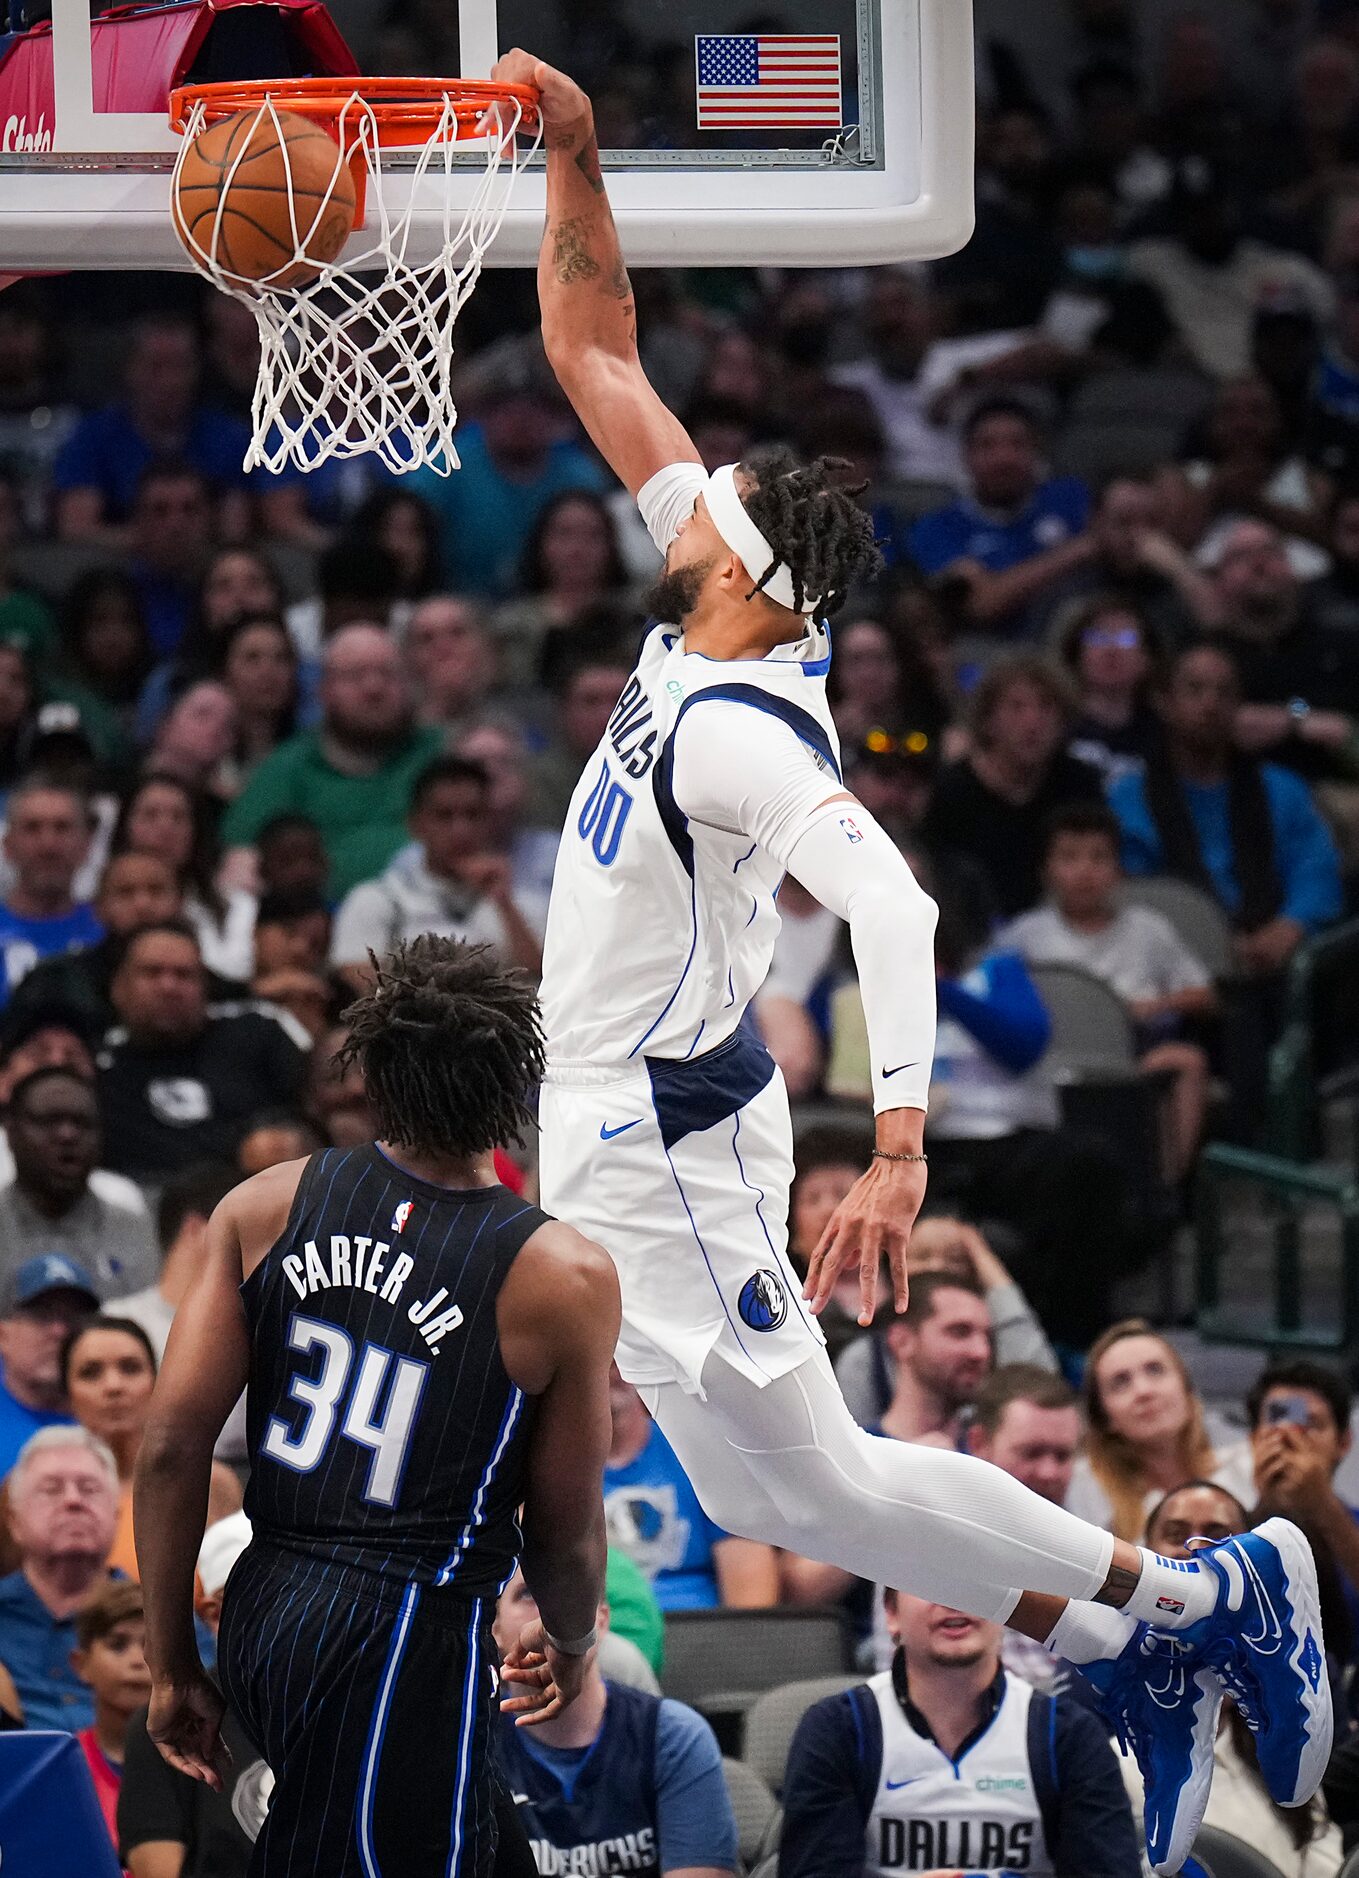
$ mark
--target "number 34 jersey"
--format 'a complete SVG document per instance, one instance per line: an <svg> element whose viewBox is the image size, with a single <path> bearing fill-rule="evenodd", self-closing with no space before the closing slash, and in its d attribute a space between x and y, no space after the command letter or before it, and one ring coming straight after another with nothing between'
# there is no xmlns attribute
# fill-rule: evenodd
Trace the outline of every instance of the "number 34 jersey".
<svg viewBox="0 0 1359 1878"><path fill-rule="evenodd" d="M599 745L575 789L558 853L546 933L541 996L551 1062L623 1066L642 1058L682 1059L710 1051L730 1036L767 975L779 922L774 899L791 850L812 812L841 790L838 743L825 693L831 646L827 628L814 624L805 637L760 659L719 661L688 651L675 627L652 627Z"/></svg>
<svg viewBox="0 0 1359 1878"><path fill-rule="evenodd" d="M424 1583L455 1585L469 1597L493 1595L512 1570L520 1545L515 1512L522 1498L525 1443L533 1405L511 1381L501 1361L496 1313L497 1296L516 1254L547 1216L500 1185L453 1191L413 1178L371 1144L314 1155L304 1169L284 1233L241 1288L252 1339L247 1408L251 1475L245 1501L256 1538L305 1554Z"/></svg>

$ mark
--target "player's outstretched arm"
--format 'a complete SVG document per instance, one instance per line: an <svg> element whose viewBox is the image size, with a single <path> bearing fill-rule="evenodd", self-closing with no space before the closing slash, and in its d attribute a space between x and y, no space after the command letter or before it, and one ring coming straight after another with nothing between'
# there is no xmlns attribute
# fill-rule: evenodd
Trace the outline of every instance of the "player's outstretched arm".
<svg viewBox="0 0 1359 1878"><path fill-rule="evenodd" d="M549 361L587 431L616 474L634 495L656 472L672 463L701 460L684 427L660 400L645 375L637 349L635 303L601 172L591 103L583 90L564 74L519 49L498 61L491 75L498 81L535 85L541 94L546 151L547 217L538 271L542 334Z"/></svg>
<svg viewBox="0 0 1359 1878"><path fill-rule="evenodd" d="M524 1577L540 1609L541 1623L529 1626L505 1661L504 1674L519 1690L504 1707L522 1722L541 1722L568 1706L583 1684L605 1580L607 1547L601 1482L611 1440L609 1377L621 1314L617 1275L608 1254L566 1225L555 1221L539 1229L522 1250L501 1293L501 1351L511 1377L537 1398L530 1443L522 1520Z"/></svg>

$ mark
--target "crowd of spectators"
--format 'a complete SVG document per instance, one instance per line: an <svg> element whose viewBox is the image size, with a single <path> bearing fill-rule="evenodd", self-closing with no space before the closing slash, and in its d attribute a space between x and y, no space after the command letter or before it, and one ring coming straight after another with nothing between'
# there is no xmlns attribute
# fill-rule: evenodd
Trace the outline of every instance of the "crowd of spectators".
<svg viewBox="0 0 1359 1878"><path fill-rule="evenodd" d="M1333 1679L1347 1717L1359 1621L1359 1522L1335 1482L1349 1447L1350 1393L1338 1373L1301 1360L1267 1367L1234 1418L1204 1404L1166 1327L1119 1315L1119 1290L1180 1225L1204 1140L1256 1141L1290 962L1355 909L1359 871L1359 3L1352 1L979 0L978 231L960 255L915 268L637 272L643 360L711 468L767 441L851 463L887 564L838 614L830 689L848 783L901 846L940 907L929 1207L913 1238L910 1310L863 1332L851 1273L823 1320L850 1408L883 1439L962 1445L1123 1536L1175 1548L1279 1510L1304 1523L1322 1559ZM132 1874L242 1873L268 1781L232 1720L233 1794L188 1789L147 1742L128 1482L157 1365L216 1201L243 1174L373 1133L361 1084L336 1062L344 1009L386 947L421 930L470 938L537 972L555 855L573 790L619 699L641 634L655 551L550 379L524 280L489 273L460 332L460 471L392 479L369 458L306 478L242 470L255 341L245 310L185 278L30 279L0 293L0 1629L0 1721L76 1731ZM732 1871L736 1844L711 1735L656 1691L667 1611L839 1605L872 1682L810 1711L791 1751L781 1869L788 1873L1028 1865L1037 1833L1058 1872L1133 1872L1119 1769L1061 1669L1026 1640L724 1532L709 1519L634 1388L616 1378L606 1499L611 1545L607 1671L550 1737L517 1738L514 1779L542 1871L574 1870L616 1839L654 1870ZM753 1012L794 1096L798 1143L790 1250L804 1261L870 1149L865 1021L842 924L790 879L773 969ZM1359 1826L1358 1780L1330 1783L1335 1815L1272 1811L1238 1720L1227 1716L1211 1820L1267 1849L1287 1878L1332 1873ZM1144 1155L1066 1089L1053 1063L1054 973L1097 979L1126 1014ZM1030 1807L898 1804L862 1742L955 1770L984 1733L1001 1792L1038 1732L1058 1744ZM671 143L683 66L641 57L602 7L590 42L617 142ZM242 1532L243 1410L222 1433L199 1587L205 1648ZM375 31L368 61L440 70L442 26L431 8L400 6ZM1142 881L1171 877L1221 942L1213 959ZM533 1144L505 1143L502 1177L532 1190ZM501 1601L505 1639L533 1613L520 1582ZM178 1864L147 1863L143 1842L182 1848Z"/></svg>

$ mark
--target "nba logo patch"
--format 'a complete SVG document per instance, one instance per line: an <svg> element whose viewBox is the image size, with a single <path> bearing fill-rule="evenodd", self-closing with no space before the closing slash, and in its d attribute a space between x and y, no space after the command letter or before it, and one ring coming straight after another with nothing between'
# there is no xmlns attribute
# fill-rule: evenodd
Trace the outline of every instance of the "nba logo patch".
<svg viewBox="0 0 1359 1878"><path fill-rule="evenodd" d="M852 818L848 816L839 818L839 824L851 844L859 844L863 839L863 835Z"/></svg>
<svg viewBox="0 0 1359 1878"><path fill-rule="evenodd" d="M766 1268L754 1273L744 1284L739 1295L738 1308L741 1319L751 1329L758 1332L770 1332L778 1329L787 1318L788 1300L784 1285L776 1273Z"/></svg>
<svg viewBox="0 0 1359 1878"><path fill-rule="evenodd" d="M408 1199L399 1204L394 1214L390 1230L397 1235L403 1233L406 1225L413 1212L413 1200Z"/></svg>

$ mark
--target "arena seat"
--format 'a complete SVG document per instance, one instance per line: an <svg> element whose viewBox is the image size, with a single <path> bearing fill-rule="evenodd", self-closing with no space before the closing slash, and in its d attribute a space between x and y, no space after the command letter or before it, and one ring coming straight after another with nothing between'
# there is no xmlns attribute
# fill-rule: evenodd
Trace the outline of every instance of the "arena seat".
<svg viewBox="0 0 1359 1878"><path fill-rule="evenodd" d="M1216 901L1192 883L1169 875L1130 878L1122 884L1121 897L1126 905L1144 906L1163 915L1216 981L1233 975L1232 932L1228 917Z"/></svg>
<svg viewBox="0 0 1359 1878"><path fill-rule="evenodd" d="M56 1731L0 1732L0 1868L7 1874L41 1873L43 1878L119 1878L119 1868L84 1755L73 1735Z"/></svg>
<svg viewBox="0 0 1359 1878"><path fill-rule="evenodd" d="M666 1619L663 1693L702 1709L715 1697L743 1696L746 1707L765 1691L800 1675L831 1675L850 1668L850 1642L843 1616L839 1611L771 1608L747 1610L704 1610L669 1612Z"/></svg>
<svg viewBox="0 0 1359 1878"><path fill-rule="evenodd" d="M779 1821L779 1809L775 1798L762 1778L747 1763L728 1757L723 1757L723 1772L738 1831L738 1850L743 1864L748 1869L756 1865L769 1849L771 1836Z"/></svg>
<svg viewBox="0 0 1359 1878"><path fill-rule="evenodd" d="M762 1695L751 1708L746 1718L744 1759L776 1796L781 1795L789 1750L797 1726L806 1710L815 1702L853 1687L864 1681L863 1677L846 1673L825 1675L788 1682Z"/></svg>
<svg viewBox="0 0 1359 1878"><path fill-rule="evenodd" d="M1278 1868L1252 1845L1218 1828L1203 1826L1194 1844L1193 1855L1213 1878L1283 1878Z"/></svg>
<svg viewBox="0 0 1359 1878"><path fill-rule="evenodd" d="M1101 980L1079 966L1068 965L1031 965L1028 970L1051 1020L1052 1032L1045 1066L1060 1080L1081 1080L1091 1077L1118 1079L1135 1075L1133 1027L1121 999Z"/></svg>

